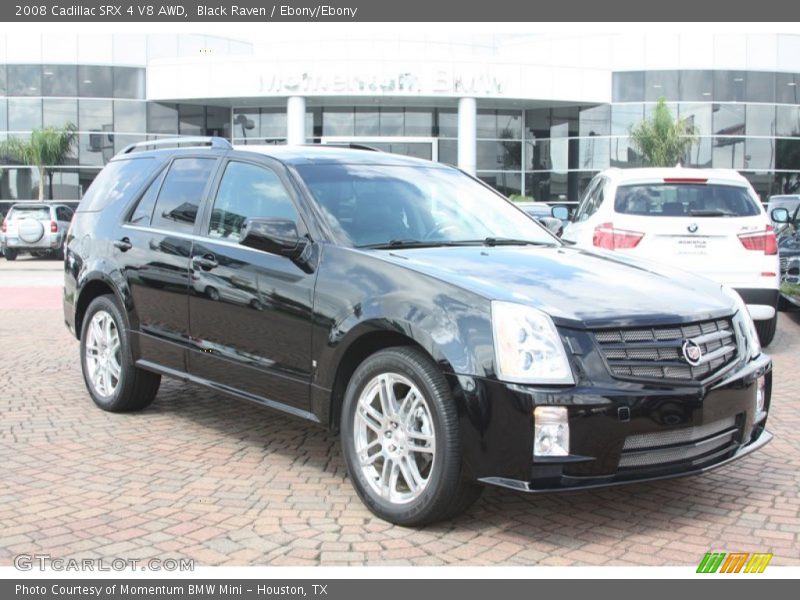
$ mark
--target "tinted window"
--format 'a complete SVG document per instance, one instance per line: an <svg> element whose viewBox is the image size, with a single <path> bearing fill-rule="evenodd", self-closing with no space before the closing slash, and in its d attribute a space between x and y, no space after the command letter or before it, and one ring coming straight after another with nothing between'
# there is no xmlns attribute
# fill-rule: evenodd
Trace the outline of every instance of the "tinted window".
<svg viewBox="0 0 800 600"><path fill-rule="evenodd" d="M532 220L522 217L518 209L498 195L457 170L437 167L418 167L375 165L317 165L297 165L297 170L309 188L331 227L348 242L356 246L389 244L393 240L414 240L432 244L452 242L481 243L487 237L505 237L554 244L554 239Z"/></svg>
<svg viewBox="0 0 800 600"><path fill-rule="evenodd" d="M166 171L162 171L162 173L153 181L139 200L135 208L128 221L132 224L143 226L149 225L151 221L154 206Z"/></svg>
<svg viewBox="0 0 800 600"><path fill-rule="evenodd" d="M140 99L145 97L145 69L128 67L114 67L114 97L121 98Z"/></svg>
<svg viewBox="0 0 800 600"><path fill-rule="evenodd" d="M227 166L218 190L211 215L208 235L215 237L238 239L246 219L250 217L291 220L297 223L299 219L298 214L290 197L277 175L271 170L247 163L231 162Z"/></svg>
<svg viewBox="0 0 800 600"><path fill-rule="evenodd" d="M80 65L78 71L79 95L83 97L96 97L109 98L113 96L112 67L104 66Z"/></svg>
<svg viewBox="0 0 800 600"><path fill-rule="evenodd" d="M43 99L43 126L60 128L65 126L65 124L71 123L77 127L78 121L78 104L77 100L71 99Z"/></svg>
<svg viewBox="0 0 800 600"><path fill-rule="evenodd" d="M179 158L172 163L161 188L152 221L154 225L170 229L191 229L195 221L204 190L216 163L216 159L186 158Z"/></svg>
<svg viewBox="0 0 800 600"><path fill-rule="evenodd" d="M77 96L78 85L77 84L77 67L73 65L43 65L43 81L42 96L54 96L73 97Z"/></svg>
<svg viewBox="0 0 800 600"><path fill-rule="evenodd" d="M153 168L153 160L149 158L132 159L122 160L112 162L99 173L87 190L85 195L77 210L82 212L98 211L117 201L130 199L139 188Z"/></svg>
<svg viewBox="0 0 800 600"><path fill-rule="evenodd" d="M691 184L654 184L621 186L617 190L615 200L615 212L643 216L700 217L733 217L758 215L760 211L746 188L734 186Z"/></svg>
<svg viewBox="0 0 800 600"><path fill-rule="evenodd" d="M40 65L7 65L8 79L8 96L41 96L42 74L42 69Z"/></svg>

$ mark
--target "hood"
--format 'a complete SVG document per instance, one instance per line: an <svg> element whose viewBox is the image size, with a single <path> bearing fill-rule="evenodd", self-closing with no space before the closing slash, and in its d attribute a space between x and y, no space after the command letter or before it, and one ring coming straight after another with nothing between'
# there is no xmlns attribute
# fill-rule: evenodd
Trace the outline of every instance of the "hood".
<svg viewBox="0 0 800 600"><path fill-rule="evenodd" d="M469 246L372 251L380 254L386 260L476 293L488 299L509 301L532 305L547 313L560 325L595 327L689 322L730 315L734 309L729 298L721 292L719 284L677 269L603 252L593 252L567 247L509 246L487 247Z"/></svg>

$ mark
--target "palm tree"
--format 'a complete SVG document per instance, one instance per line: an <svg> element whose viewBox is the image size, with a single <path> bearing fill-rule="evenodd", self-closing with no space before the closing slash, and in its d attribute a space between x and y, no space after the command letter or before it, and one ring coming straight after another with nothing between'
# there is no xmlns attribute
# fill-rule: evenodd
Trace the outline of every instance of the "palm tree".
<svg viewBox="0 0 800 600"><path fill-rule="evenodd" d="M630 130L631 142L636 152L642 155L647 164L657 167L667 167L674 166L684 160L691 146L696 140L699 133L698 129L685 119L673 119L665 100L662 96L656 104L652 117L644 120Z"/></svg>
<svg viewBox="0 0 800 600"><path fill-rule="evenodd" d="M77 137L75 124L67 123L61 128L49 127L32 131L29 139L11 138L2 144L2 152L26 165L35 166L39 172L39 200L44 201L44 187L45 177L48 173L48 166L62 164L69 156ZM49 188L52 197L52 173L50 173Z"/></svg>

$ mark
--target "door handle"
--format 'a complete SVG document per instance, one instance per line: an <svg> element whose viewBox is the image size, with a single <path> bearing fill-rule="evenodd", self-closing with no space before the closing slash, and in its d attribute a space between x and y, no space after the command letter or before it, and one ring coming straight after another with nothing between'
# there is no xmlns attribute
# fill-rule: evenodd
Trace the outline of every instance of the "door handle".
<svg viewBox="0 0 800 600"><path fill-rule="evenodd" d="M132 248L132 244L127 236L121 239L114 241L113 244L116 248L123 252L125 252Z"/></svg>
<svg viewBox="0 0 800 600"><path fill-rule="evenodd" d="M209 254L204 256L196 256L192 257L192 263L194 267L199 268L203 270L210 270L217 267L218 263L214 256Z"/></svg>

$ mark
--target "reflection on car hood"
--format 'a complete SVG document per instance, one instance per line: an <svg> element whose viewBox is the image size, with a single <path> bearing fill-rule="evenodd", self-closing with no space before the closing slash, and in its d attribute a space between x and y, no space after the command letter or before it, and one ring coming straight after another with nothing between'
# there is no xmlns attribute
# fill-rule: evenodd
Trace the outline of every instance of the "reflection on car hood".
<svg viewBox="0 0 800 600"><path fill-rule="evenodd" d="M612 324L617 326L693 321L727 315L732 312L731 301L721 292L718 284L683 271L626 257L565 247L508 246L496 247L469 246L377 251L384 259L477 293L487 298L528 304L538 307L565 325L603 326Z"/></svg>

